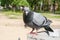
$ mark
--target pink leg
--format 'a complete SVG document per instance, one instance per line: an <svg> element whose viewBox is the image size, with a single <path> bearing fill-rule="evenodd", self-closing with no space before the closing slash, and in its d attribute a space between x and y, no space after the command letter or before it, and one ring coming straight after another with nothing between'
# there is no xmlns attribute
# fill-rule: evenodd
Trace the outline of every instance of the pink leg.
<svg viewBox="0 0 60 40"><path fill-rule="evenodd" d="M32 32L34 31L34 27L30 33L31 34L37 34L37 32Z"/></svg>
<svg viewBox="0 0 60 40"><path fill-rule="evenodd" d="M33 34L34 29L34 27L30 33L31 34Z"/></svg>

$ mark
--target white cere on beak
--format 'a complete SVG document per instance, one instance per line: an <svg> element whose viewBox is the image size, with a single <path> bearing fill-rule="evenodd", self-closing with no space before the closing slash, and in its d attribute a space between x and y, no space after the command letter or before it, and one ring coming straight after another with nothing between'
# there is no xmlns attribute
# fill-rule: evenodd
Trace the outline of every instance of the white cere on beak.
<svg viewBox="0 0 60 40"><path fill-rule="evenodd" d="M25 12L27 16L28 12L28 11Z"/></svg>

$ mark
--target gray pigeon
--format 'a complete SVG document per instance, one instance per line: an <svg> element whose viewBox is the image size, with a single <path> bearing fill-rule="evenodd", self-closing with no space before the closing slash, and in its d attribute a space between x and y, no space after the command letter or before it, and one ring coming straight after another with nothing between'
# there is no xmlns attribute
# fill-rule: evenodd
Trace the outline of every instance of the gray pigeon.
<svg viewBox="0 0 60 40"><path fill-rule="evenodd" d="M50 28L50 23L51 25L52 21L48 19L44 16L43 16L39 13L34 12L32 11L27 7L23 7L25 6L21 7L21 8L23 11L23 20L25 24L25 26L27 26L33 29L32 30L30 33L34 33L32 32L36 29L37 30L41 28L45 28L47 34L49 35L49 31L52 32L54 31Z"/></svg>

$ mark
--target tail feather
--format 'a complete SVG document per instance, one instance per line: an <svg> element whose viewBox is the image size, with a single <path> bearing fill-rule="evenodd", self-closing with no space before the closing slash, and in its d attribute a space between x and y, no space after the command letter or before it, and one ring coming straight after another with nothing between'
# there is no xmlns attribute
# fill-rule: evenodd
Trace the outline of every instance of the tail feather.
<svg viewBox="0 0 60 40"><path fill-rule="evenodd" d="M44 16L46 20L46 23L44 24L49 25L53 22L52 21L48 19Z"/></svg>
<svg viewBox="0 0 60 40"><path fill-rule="evenodd" d="M47 21L48 23L52 23L52 21L48 19Z"/></svg>
<svg viewBox="0 0 60 40"><path fill-rule="evenodd" d="M48 26L46 26L44 27L46 31L55 32Z"/></svg>

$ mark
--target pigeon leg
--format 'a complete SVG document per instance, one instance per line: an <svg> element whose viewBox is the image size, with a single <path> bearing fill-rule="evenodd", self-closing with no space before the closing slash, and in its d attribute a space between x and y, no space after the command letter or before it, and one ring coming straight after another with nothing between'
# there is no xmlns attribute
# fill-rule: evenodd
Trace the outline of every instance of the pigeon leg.
<svg viewBox="0 0 60 40"><path fill-rule="evenodd" d="M27 27L26 23L25 26L24 24L25 28Z"/></svg>
<svg viewBox="0 0 60 40"><path fill-rule="evenodd" d="M30 34L34 34L37 35L37 29L36 32L32 32L34 31L34 27L31 32L30 33Z"/></svg>
<svg viewBox="0 0 60 40"><path fill-rule="evenodd" d="M32 31L34 31L34 27L30 33L31 34L35 34L37 33Z"/></svg>
<svg viewBox="0 0 60 40"><path fill-rule="evenodd" d="M34 34L33 30L34 32L34 27L31 32L30 33L30 34Z"/></svg>
<svg viewBox="0 0 60 40"><path fill-rule="evenodd" d="M36 33L37 36L38 30L37 28L35 33Z"/></svg>

